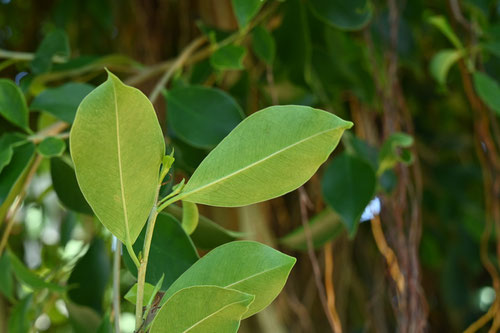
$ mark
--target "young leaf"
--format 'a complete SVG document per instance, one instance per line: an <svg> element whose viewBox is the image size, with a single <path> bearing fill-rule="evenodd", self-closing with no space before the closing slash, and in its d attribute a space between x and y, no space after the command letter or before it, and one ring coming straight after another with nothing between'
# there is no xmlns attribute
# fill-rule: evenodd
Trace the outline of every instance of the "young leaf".
<svg viewBox="0 0 500 333"><path fill-rule="evenodd" d="M296 259L257 242L247 241L237 241L225 244L213 250L199 260L177 279L165 293L162 301L167 301L170 297L180 290L188 287L202 285L213 285L221 287L234 289L248 294L255 295L255 300L242 318L247 318L267 307L275 298L283 287Z"/></svg>
<svg viewBox="0 0 500 333"><path fill-rule="evenodd" d="M131 244L135 241L146 221L156 198L159 170L165 150L163 135L151 103L143 93L136 89L125 85L113 74L109 73L108 80L85 97L79 107L70 134L70 148L79 185L86 199L101 222L120 240L126 244Z"/></svg>
<svg viewBox="0 0 500 333"><path fill-rule="evenodd" d="M69 161L63 158L54 158L50 160L50 167L53 187L56 194L63 205L69 209L77 212L89 215L93 215L92 209L91 209L79 188L74 170Z"/></svg>
<svg viewBox="0 0 500 333"><path fill-rule="evenodd" d="M273 37L267 29L262 26L257 26L254 30L252 34L252 43L253 49L258 58L262 61L269 65L273 63L275 56L276 50L276 46Z"/></svg>
<svg viewBox="0 0 500 333"><path fill-rule="evenodd" d="M53 56L57 55L65 57L69 57L70 53L70 48L68 38L65 32L61 30L54 30L46 35L42 41L35 54L35 57L31 63L30 67L34 74L39 74L47 72L52 68L52 60Z"/></svg>
<svg viewBox="0 0 500 333"><path fill-rule="evenodd" d="M10 80L6 79L0 79L0 115L16 126L23 129L28 132L30 132L28 124L28 113L29 113L24 96L19 87Z"/></svg>
<svg viewBox="0 0 500 333"><path fill-rule="evenodd" d="M459 39L456 35L445 17L440 15L436 15L429 18L428 21L442 32L455 47L455 48L460 50L463 49L463 46Z"/></svg>
<svg viewBox="0 0 500 333"><path fill-rule="evenodd" d="M168 110L168 121L177 136L194 147L203 148L213 148L239 124L244 117L243 111L232 96L219 89L199 86L187 86L174 89L166 93L166 98Z"/></svg>
<svg viewBox="0 0 500 333"><path fill-rule="evenodd" d="M314 247L319 248L328 242L340 235L344 228L339 215L334 212L329 208L327 208L315 216L309 221L309 225ZM304 251L308 249L307 244L307 236L303 226L300 226L279 240L280 243L291 249Z"/></svg>
<svg viewBox="0 0 500 333"><path fill-rule="evenodd" d="M185 201L183 204L182 227L188 235L191 235L197 227L199 219L199 214L197 206L195 203L193 203Z"/></svg>
<svg viewBox="0 0 500 333"><path fill-rule="evenodd" d="M246 233L228 230L204 216L200 214L197 228L194 231L190 236L196 247L200 249L209 250L221 245L244 237ZM166 211L181 221L182 218L182 208L174 204L167 206Z"/></svg>
<svg viewBox="0 0 500 333"><path fill-rule="evenodd" d="M430 71L432 75L436 80L439 84L443 85L446 83L446 79L448 72L452 65L460 59L464 55L464 51L452 49L448 49L446 50L442 50L435 54L432 59L430 63Z"/></svg>
<svg viewBox="0 0 500 333"><path fill-rule="evenodd" d="M74 82L70 82L56 88L49 88L44 90L38 95L34 99L30 106L30 109L48 112L59 119L68 123L72 123L74 119L77 109L83 98L89 94L95 87L89 84Z"/></svg>
<svg viewBox="0 0 500 333"><path fill-rule="evenodd" d="M356 0L346 3L345 0L311 0L309 3L313 13L320 19L326 23L336 28L344 30L358 30L364 27L368 23L372 16L372 3L368 0Z"/></svg>
<svg viewBox="0 0 500 333"><path fill-rule="evenodd" d="M399 132L395 132L390 135L386 140L380 149L378 162L379 166L377 171L377 175L381 175L387 170L392 168L399 162L408 164L412 162L413 157L410 151L403 149L410 147L413 143L413 137L407 134Z"/></svg>
<svg viewBox="0 0 500 333"><path fill-rule="evenodd" d="M39 153L45 157L56 157L61 156L64 152L66 148L66 143L62 139L55 137L49 137L45 139L38 145L37 149L38 153Z"/></svg>
<svg viewBox="0 0 500 333"><path fill-rule="evenodd" d="M365 208L372 198L375 193L376 185L376 177L374 169L366 162L358 157L352 156L346 153L342 154L334 158L324 173L322 181L322 190L325 200L340 216L351 237L355 234L359 220Z"/></svg>
<svg viewBox="0 0 500 333"><path fill-rule="evenodd" d="M233 9L239 25L240 29L246 27L252 19L258 12L260 8L263 4L265 0L232 0Z"/></svg>
<svg viewBox="0 0 500 333"><path fill-rule="evenodd" d="M330 113L304 106L274 106L255 113L244 120L208 155L193 174L178 198L187 201L215 206L223 206L230 207L247 205L277 197L296 189L307 181L328 157L338 143L343 132L352 126L352 123L345 121Z"/></svg>
<svg viewBox="0 0 500 333"><path fill-rule="evenodd" d="M243 60L247 51L244 47L235 45L228 45L222 47L213 53L210 58L210 62L212 66L216 69L221 70L238 70L243 69Z"/></svg>
<svg viewBox="0 0 500 333"><path fill-rule="evenodd" d="M164 274L164 279L161 288L164 291L183 273L198 260L198 255L193 244L177 220L169 214L162 213L158 215L156 224L152 239L151 247L149 255L149 262L146 273L146 282L155 285ZM123 256L125 265L134 276L137 276L137 269L128 253L124 252ZM136 252L141 251L144 243L144 237L146 230L143 230L137 239L133 247Z"/></svg>
<svg viewBox="0 0 500 333"><path fill-rule="evenodd" d="M137 300L137 291L138 285L136 282L129 290L125 295L124 298L128 301L133 304L136 304ZM144 289L143 306L145 306L148 304L148 300L153 296L153 292L155 288L156 287L148 283L144 283Z"/></svg>
<svg viewBox="0 0 500 333"><path fill-rule="evenodd" d="M473 76L474 83L475 89L483 102L490 108L498 114L496 115L500 115L500 86L498 82L492 78L485 74L481 72L475 72Z"/></svg>

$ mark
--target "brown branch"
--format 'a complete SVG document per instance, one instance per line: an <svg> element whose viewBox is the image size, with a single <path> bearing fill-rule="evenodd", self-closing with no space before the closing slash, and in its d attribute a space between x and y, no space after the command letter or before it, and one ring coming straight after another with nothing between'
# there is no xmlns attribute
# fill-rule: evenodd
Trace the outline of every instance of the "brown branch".
<svg viewBox="0 0 500 333"><path fill-rule="evenodd" d="M338 333L342 333L342 327L340 319L335 306L335 290L333 280L334 259L333 258L333 244L330 240L330 242L326 243L324 247L325 257L325 283L328 307L331 315L334 322L334 330Z"/></svg>

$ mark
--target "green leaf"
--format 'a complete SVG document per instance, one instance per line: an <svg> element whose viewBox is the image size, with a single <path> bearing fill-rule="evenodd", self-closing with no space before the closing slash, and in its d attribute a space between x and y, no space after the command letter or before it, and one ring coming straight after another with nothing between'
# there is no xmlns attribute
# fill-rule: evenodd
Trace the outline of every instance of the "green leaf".
<svg viewBox="0 0 500 333"><path fill-rule="evenodd" d="M448 39L454 46L455 48L460 50L463 49L463 46L459 39L456 35L446 19L446 17L439 15L435 15L437 16L433 16L428 19L429 23L430 23L439 29Z"/></svg>
<svg viewBox="0 0 500 333"><path fill-rule="evenodd" d="M68 311L70 325L71 323L72 332L77 333L82 333L97 332L101 322L100 316L92 309L88 307L79 305L71 302L66 302L66 306Z"/></svg>
<svg viewBox="0 0 500 333"><path fill-rule="evenodd" d="M152 239L149 257L149 262L146 273L146 282L155 285L164 274L164 278L161 290L167 290L172 283L193 264L198 260L198 255L194 246L180 224L174 217L169 214L162 213L158 215ZM128 253L124 252L123 256L125 265L133 275L137 277L137 269ZM143 230L137 239L133 247L136 252L142 251L146 230Z"/></svg>
<svg viewBox="0 0 500 333"><path fill-rule="evenodd" d="M187 86L173 89L166 94L167 105L168 109L168 121L177 136L194 147L203 148L213 148L239 124L244 117L243 111L234 99L227 93L219 89L199 86Z"/></svg>
<svg viewBox="0 0 500 333"><path fill-rule="evenodd" d="M242 46L232 45L228 45L220 48L211 55L210 60L211 65L216 69L221 70L239 70L244 68L243 64L243 60L246 53L246 49Z"/></svg>
<svg viewBox="0 0 500 333"><path fill-rule="evenodd" d="M446 78L450 68L455 63L464 56L464 52L460 50L448 49L446 50L442 50L435 54L432 59L430 63L430 70L431 74L436 80L439 84L444 85L446 82Z"/></svg>
<svg viewBox="0 0 500 333"><path fill-rule="evenodd" d="M198 209L196 204L186 201L183 204L182 227L188 235L191 235L197 227L198 225L199 218L199 214Z"/></svg>
<svg viewBox="0 0 500 333"><path fill-rule="evenodd" d="M14 148L13 155L9 164L4 168L0 174L0 223L3 221L8 209L22 189L24 181L29 171L31 165L34 159L35 146L32 142L27 142Z"/></svg>
<svg viewBox="0 0 500 333"><path fill-rule="evenodd" d="M162 301L166 301L178 291L187 287L202 285L211 285L238 290L255 296L255 300L242 318L247 318L267 307L276 297L283 287L296 259L260 243L249 241L237 241L225 244L213 250L199 260L177 279L166 292Z"/></svg>
<svg viewBox="0 0 500 333"><path fill-rule="evenodd" d="M153 292L154 292L155 286L152 285L148 283L144 283L144 289L143 306L147 306L149 298L150 299L153 295L154 297ZM136 304L137 300L137 291L138 285L136 282L129 290L125 295L124 298L128 301L133 304Z"/></svg>
<svg viewBox="0 0 500 333"><path fill-rule="evenodd" d="M228 230L204 216L200 215L199 217L198 226L190 236L197 248L207 250L212 249L223 244L245 237L245 233ZM174 204L167 206L166 211L178 219L182 219L182 208Z"/></svg>
<svg viewBox="0 0 500 333"><path fill-rule="evenodd" d="M481 99L485 104L499 115L500 115L500 86L498 82L484 73L480 72L474 72L473 76L474 86L478 94Z"/></svg>
<svg viewBox="0 0 500 333"><path fill-rule="evenodd" d="M335 210L340 216L351 237L355 234L359 220L365 208L375 194L376 184L376 177L374 169L364 160L346 153L342 153L333 159L325 171L321 184L323 195L327 204Z"/></svg>
<svg viewBox="0 0 500 333"><path fill-rule="evenodd" d="M338 143L343 132L352 126L352 123L345 121L330 113L304 106L274 106L252 114L241 123L209 154L196 170L177 199L215 206L243 206L277 197L296 189L307 181L328 157Z"/></svg>
<svg viewBox="0 0 500 333"><path fill-rule="evenodd" d="M151 329L151 333L161 333L166 332L171 333L204 332L233 333L237 332L240 325L240 321L244 313L248 311L249 305L254 301L254 296L238 291L231 289L226 289L215 286L194 286L180 290L176 293L163 305L153 321Z"/></svg>
<svg viewBox="0 0 500 333"><path fill-rule="evenodd" d="M265 0L232 0L233 9L240 28L240 29L246 27L259 11Z"/></svg>
<svg viewBox="0 0 500 333"><path fill-rule="evenodd" d="M8 321L8 332L24 333L29 331L31 327L31 321L28 317L28 313L31 307L32 307L33 293L30 293L23 298L19 303L17 303L11 311Z"/></svg>
<svg viewBox="0 0 500 333"><path fill-rule="evenodd" d="M65 288L57 284L51 282L47 282L35 273L29 270L13 253L9 251L9 257L12 268L16 277L19 281L35 290L41 290L46 288L54 292L63 293L65 290Z"/></svg>
<svg viewBox="0 0 500 333"><path fill-rule="evenodd" d="M273 37L267 29L262 26L258 26L253 30L252 37L252 43L253 49L258 58L262 61L269 65L271 65L274 61L276 50L276 46Z"/></svg>
<svg viewBox="0 0 500 333"><path fill-rule="evenodd" d="M413 137L405 133L395 132L390 135L386 140L382 146L379 153L379 167L377 171L377 175L381 175L387 170L392 168L399 162L407 164L411 164L413 157L410 151L403 149L410 147L413 143Z"/></svg>
<svg viewBox="0 0 500 333"><path fill-rule="evenodd" d="M0 173L10 162L13 156L14 152L14 147L22 144L27 140L22 134L18 133L4 133L0 138Z"/></svg>
<svg viewBox="0 0 500 333"><path fill-rule="evenodd" d="M29 112L27 106L24 96L19 87L10 80L6 79L0 79L0 115L16 126L30 132L28 121L28 116Z"/></svg>
<svg viewBox="0 0 500 333"><path fill-rule="evenodd" d="M49 88L44 90L38 95L34 99L30 106L30 109L35 110L39 110L47 112L53 115L59 119L68 123L72 123L74 119L77 109L83 98L89 94L95 87L89 84L84 83L70 82L56 88Z"/></svg>
<svg viewBox="0 0 500 333"><path fill-rule="evenodd" d="M96 332L97 333L113 333L113 328L111 323L109 314L106 314L103 318Z"/></svg>
<svg viewBox="0 0 500 333"><path fill-rule="evenodd" d="M108 80L85 97L78 109L70 134L70 147L78 182L86 199L101 222L120 240L126 244L132 244L140 233L155 202L159 175L159 170L165 150L163 135L151 103L143 93L136 89L125 85L113 74L109 73Z"/></svg>
<svg viewBox="0 0 500 333"><path fill-rule="evenodd" d="M319 248L328 242L340 235L344 228L339 215L334 212L329 208L326 209L314 216L309 222L309 230L310 230L314 248ZM291 249L304 251L308 249L307 242L307 236L303 226L300 226L279 240L280 243Z"/></svg>
<svg viewBox="0 0 500 333"><path fill-rule="evenodd" d="M489 52L497 57L500 57L500 42L491 42L483 45L483 48Z"/></svg>
<svg viewBox="0 0 500 333"><path fill-rule="evenodd" d="M9 256L5 251L0 258L0 292L8 299L12 302L14 302L14 283L12 274L12 270L10 262Z"/></svg>
<svg viewBox="0 0 500 333"><path fill-rule="evenodd" d="M70 48L68 38L65 32L61 30L54 30L46 35L42 41L36 52L33 60L30 65L30 67L34 74L41 74L50 71L52 67L52 60L53 56L58 55L64 57L69 57L70 53Z"/></svg>
<svg viewBox="0 0 500 333"><path fill-rule="evenodd" d="M364 27L371 19L373 10L370 1L366 0L355 0L347 2L344 0L310 0L309 2L311 10L319 19L336 28L344 30L358 30Z"/></svg>
<svg viewBox="0 0 500 333"><path fill-rule="evenodd" d="M45 157L56 157L61 156L64 152L66 148L66 144L65 141L59 138L55 137L47 137L38 145L37 149L38 153L39 153Z"/></svg>
<svg viewBox="0 0 500 333"><path fill-rule="evenodd" d="M50 160L50 167L53 187L59 199L64 206L71 210L88 215L93 215L92 210L81 192L77 182L76 176L73 168L70 164L71 162L64 158L54 158Z"/></svg>
<svg viewBox="0 0 500 333"><path fill-rule="evenodd" d="M342 142L346 150L349 154L354 155L364 160L370 164L374 170L378 170L378 150L367 142L361 139L350 132L345 132L342 138Z"/></svg>
<svg viewBox="0 0 500 333"><path fill-rule="evenodd" d="M89 307L99 313L103 312L102 305L103 299L111 274L111 267L110 260L107 254L104 241L100 238L95 238L92 242L87 253L78 261L71 274L68 280L68 285L72 288L67 292L70 299L77 304Z"/></svg>

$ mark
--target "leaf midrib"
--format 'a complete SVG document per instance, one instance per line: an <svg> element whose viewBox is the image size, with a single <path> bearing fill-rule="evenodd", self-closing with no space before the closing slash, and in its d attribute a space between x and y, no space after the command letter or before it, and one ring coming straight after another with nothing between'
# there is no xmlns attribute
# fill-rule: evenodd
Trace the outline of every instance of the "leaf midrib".
<svg viewBox="0 0 500 333"><path fill-rule="evenodd" d="M263 158L252 163L225 176L215 180L200 187L191 191L179 194L178 198L179 200L185 198L206 188L216 184L220 183L233 176L243 172L259 164L264 162L269 159L285 151L303 143L316 137L332 131L336 131L345 127L337 127L337 128L325 130L305 138L285 147Z"/></svg>

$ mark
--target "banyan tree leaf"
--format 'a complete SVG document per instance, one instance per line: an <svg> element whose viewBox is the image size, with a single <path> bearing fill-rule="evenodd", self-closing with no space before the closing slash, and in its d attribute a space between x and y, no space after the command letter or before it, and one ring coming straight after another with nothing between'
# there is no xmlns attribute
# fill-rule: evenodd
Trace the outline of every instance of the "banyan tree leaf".
<svg viewBox="0 0 500 333"><path fill-rule="evenodd" d="M50 71L52 67L52 60L53 56L57 55L65 57L69 57L70 53L70 49L68 37L64 31L56 29L57 30L52 31L45 36L37 50L34 58L30 65L31 70L36 74L44 73Z"/></svg>
<svg viewBox="0 0 500 333"><path fill-rule="evenodd" d="M18 86L10 80L6 79L0 79L0 115L16 126L23 129L28 132L30 132L28 124L28 115L29 111L23 94Z"/></svg>
<svg viewBox="0 0 500 333"><path fill-rule="evenodd" d="M199 219L199 214L197 206L195 203L185 201L183 204L182 227L188 235L191 235L197 227Z"/></svg>
<svg viewBox="0 0 500 333"><path fill-rule="evenodd" d="M239 70L244 68L243 64L243 60L246 54L246 50L243 46L233 45L227 45L222 47L213 53L210 58L210 62L212 66L216 69L221 70Z"/></svg>
<svg viewBox="0 0 500 333"><path fill-rule="evenodd" d="M242 28L246 27L251 20L256 15L263 4L265 0L232 0L233 9L239 25L241 29Z"/></svg>
<svg viewBox="0 0 500 333"><path fill-rule="evenodd" d="M178 198L187 201L215 206L223 206L230 207L247 205L277 197L293 190L305 183L328 157L338 143L343 132L352 126L352 122L347 122L328 112L304 106L273 106L255 113L244 120L210 153L195 171Z"/></svg>
<svg viewBox="0 0 500 333"><path fill-rule="evenodd" d="M78 109L70 134L70 148L78 182L83 194L98 218L118 239L126 244L133 244L144 225L156 199L159 169L165 150L163 135L152 105L145 95L137 89L125 85L110 72L107 81L98 87L84 98Z"/></svg>

